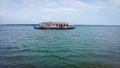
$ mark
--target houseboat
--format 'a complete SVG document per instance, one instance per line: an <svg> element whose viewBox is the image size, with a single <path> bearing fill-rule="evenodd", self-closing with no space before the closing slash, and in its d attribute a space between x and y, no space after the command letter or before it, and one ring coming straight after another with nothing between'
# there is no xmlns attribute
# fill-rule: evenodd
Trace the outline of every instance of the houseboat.
<svg viewBox="0 0 120 68"><path fill-rule="evenodd" d="M63 22L42 22L44 23L40 23L39 26L34 26L35 29L74 29L76 27L68 24L69 23Z"/></svg>

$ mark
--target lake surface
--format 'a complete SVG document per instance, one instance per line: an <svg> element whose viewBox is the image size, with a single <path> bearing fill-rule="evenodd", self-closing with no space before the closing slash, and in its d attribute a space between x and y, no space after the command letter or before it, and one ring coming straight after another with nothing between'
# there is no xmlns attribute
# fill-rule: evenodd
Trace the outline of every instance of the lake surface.
<svg viewBox="0 0 120 68"><path fill-rule="evenodd" d="M35 29L31 26L0 26L0 68L120 68L120 26L76 26L76 28L71 30L49 30L51 29L43 30L39 30Z"/></svg>

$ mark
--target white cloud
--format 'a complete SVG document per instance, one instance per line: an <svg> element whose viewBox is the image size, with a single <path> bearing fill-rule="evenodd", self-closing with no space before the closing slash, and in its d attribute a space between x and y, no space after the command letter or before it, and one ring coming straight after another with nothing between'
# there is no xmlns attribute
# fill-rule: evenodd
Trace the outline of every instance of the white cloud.
<svg viewBox="0 0 120 68"><path fill-rule="evenodd" d="M108 1L104 0L106 1L102 0L94 0L94 1L90 3L79 0L55 0L57 1L51 0L28 0L30 1L24 0L2 0L0 4L1 4L0 6L1 10L8 10L6 9L10 10L14 10L12 11L17 10L31 10L35 11L39 10L37 11L42 10L47 10L45 11L49 10L47 11L54 10L54 11L57 10L69 11L78 10L84 10L84 12L85 12L89 10L96 10L94 11L99 10L99 11L104 10L112 10L116 11L114 10L118 11L120 7L120 0L106 0Z"/></svg>
<svg viewBox="0 0 120 68"><path fill-rule="evenodd" d="M17 20L21 19L21 20L29 20L32 19L33 20L33 19L37 19L37 21L40 21L40 20L54 20L58 18L61 18L60 20L66 20L64 18L66 18L68 21L69 19L74 18L74 20L80 20L80 19L75 19L79 17L79 18L82 18L83 20L85 19L86 20L85 18L88 18L90 16L92 18L92 17L95 18L95 16L96 14L100 15L101 14L101 18L102 18L102 13L104 17L105 15L113 14L114 15L120 14L120 0L92 0L91 2L83 1L83 0L29 0L29 1L28 0L0 0L0 16L5 16L11 19L10 21L13 19L13 20L16 19ZM82 17L84 17L84 19ZM41 19L38 19L41 18ZM74 16L72 17L72 16ZM87 16L85 17L85 16ZM54 17L53 17L54 16ZM35 18L34 17L35 17ZM93 20L94 20L94 19Z"/></svg>

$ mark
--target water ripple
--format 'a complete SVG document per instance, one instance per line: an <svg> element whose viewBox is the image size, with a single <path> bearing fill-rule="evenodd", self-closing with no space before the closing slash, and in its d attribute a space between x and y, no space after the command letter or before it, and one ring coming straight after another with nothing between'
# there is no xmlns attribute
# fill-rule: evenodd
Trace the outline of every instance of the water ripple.
<svg viewBox="0 0 120 68"><path fill-rule="evenodd" d="M77 26L77 28L72 30L36 30L32 28L34 27L28 26L1 26L0 29L0 68L120 68L120 58L119 60L120 54L120 45L119 47L120 41L120 27L109 27L85 26Z"/></svg>

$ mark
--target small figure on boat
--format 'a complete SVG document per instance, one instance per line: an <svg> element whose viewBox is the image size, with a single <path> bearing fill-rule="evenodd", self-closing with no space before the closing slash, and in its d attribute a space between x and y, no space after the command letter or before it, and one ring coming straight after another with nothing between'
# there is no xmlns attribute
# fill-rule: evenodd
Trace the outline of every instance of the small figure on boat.
<svg viewBox="0 0 120 68"><path fill-rule="evenodd" d="M69 23L63 22L42 22L44 23L40 23L39 26L34 26L35 29L74 29L76 27L72 25L67 24Z"/></svg>

